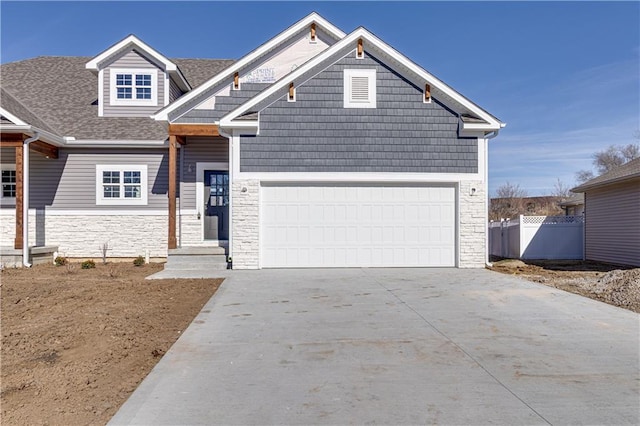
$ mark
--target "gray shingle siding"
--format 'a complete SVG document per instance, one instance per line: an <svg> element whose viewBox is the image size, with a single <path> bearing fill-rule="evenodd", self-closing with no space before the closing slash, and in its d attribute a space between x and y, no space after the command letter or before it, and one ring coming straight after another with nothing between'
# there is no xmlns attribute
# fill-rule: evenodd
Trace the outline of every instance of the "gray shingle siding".
<svg viewBox="0 0 640 426"><path fill-rule="evenodd" d="M30 208L81 209L124 209L128 210L141 209L167 209L168 173L168 155L166 150L106 149L59 149L59 159L48 159L33 152L30 157ZM96 168L98 164L124 165L129 164L136 165L147 164L148 203L146 206L120 206L96 205Z"/></svg>
<svg viewBox="0 0 640 426"><path fill-rule="evenodd" d="M248 100L256 95L270 85L261 83L242 83L239 90L231 90L229 96L216 96L214 110L200 110L194 109L188 112L183 116L175 120L175 123L212 123L218 120L227 113L244 103Z"/></svg>
<svg viewBox="0 0 640 426"><path fill-rule="evenodd" d="M435 99L430 103L424 103L422 90L409 82L375 58L356 59L349 54L296 89L296 102L287 102L285 95L260 112L260 134L256 136L241 136L240 166L241 172L409 172L432 173L476 173L478 169L477 139L458 137L458 116ZM343 87L343 69L370 69L376 68L377 92L377 109L344 108Z"/></svg>
<svg viewBox="0 0 640 426"><path fill-rule="evenodd" d="M103 73L103 99L104 101L103 110L104 117L146 117L156 112L160 107L164 106L165 87L165 73L152 63L133 50L118 58L106 68ZM153 105L146 105L142 106L138 105L110 105L111 89L111 74L113 68L118 69L149 69L156 73L157 90L156 103Z"/></svg>

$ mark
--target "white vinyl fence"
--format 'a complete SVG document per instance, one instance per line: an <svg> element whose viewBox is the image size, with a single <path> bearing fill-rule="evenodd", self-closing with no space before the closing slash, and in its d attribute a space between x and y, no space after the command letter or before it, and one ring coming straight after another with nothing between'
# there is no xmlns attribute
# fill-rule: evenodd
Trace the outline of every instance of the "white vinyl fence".
<svg viewBox="0 0 640 426"><path fill-rule="evenodd" d="M579 260L583 259L584 247L584 216L526 216L520 215L517 219L498 222L490 222L489 227L489 249L491 255L507 258L532 259L554 259Z"/></svg>

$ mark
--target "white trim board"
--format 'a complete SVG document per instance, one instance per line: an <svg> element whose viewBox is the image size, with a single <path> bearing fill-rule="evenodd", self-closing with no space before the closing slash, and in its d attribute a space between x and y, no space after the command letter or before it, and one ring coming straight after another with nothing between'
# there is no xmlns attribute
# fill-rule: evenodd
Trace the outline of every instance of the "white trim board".
<svg viewBox="0 0 640 426"><path fill-rule="evenodd" d="M142 209L138 210L132 209L112 209L114 208L104 209L99 208L93 209L64 209L44 208L45 216L164 216L168 217L168 210L164 209L160 210L156 209ZM15 216L15 208L2 208L0 211L0 216ZM30 208L29 213L34 215L38 211L42 211L43 209Z"/></svg>
<svg viewBox="0 0 640 426"><path fill-rule="evenodd" d="M4 108L0 107L0 115L4 117L10 121L15 125L20 126L27 126L28 124L19 118L8 111Z"/></svg>
<svg viewBox="0 0 640 426"><path fill-rule="evenodd" d="M339 173L333 172L319 173L312 173L296 172L292 173L282 172L274 172L270 173L264 172L256 173L243 172L234 174L234 179L243 180L259 180L263 182L370 182L384 183L386 182L443 183L447 183L463 181L476 181L483 180L484 176L480 173L459 174L433 173L365 173L349 172Z"/></svg>

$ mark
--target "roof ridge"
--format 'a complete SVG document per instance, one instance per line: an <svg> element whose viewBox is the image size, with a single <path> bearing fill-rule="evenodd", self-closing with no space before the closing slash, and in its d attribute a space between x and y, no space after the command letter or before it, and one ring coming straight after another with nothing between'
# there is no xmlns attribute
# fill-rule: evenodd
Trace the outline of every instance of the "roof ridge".
<svg viewBox="0 0 640 426"><path fill-rule="evenodd" d="M61 136L59 130L41 117L32 110L26 105L14 94L9 89L2 87L1 90L7 95L8 95L17 103L23 108L30 113L35 117L42 121L42 122L50 128L48 129L41 129L46 131L50 131L58 136ZM19 118L23 119L20 116Z"/></svg>

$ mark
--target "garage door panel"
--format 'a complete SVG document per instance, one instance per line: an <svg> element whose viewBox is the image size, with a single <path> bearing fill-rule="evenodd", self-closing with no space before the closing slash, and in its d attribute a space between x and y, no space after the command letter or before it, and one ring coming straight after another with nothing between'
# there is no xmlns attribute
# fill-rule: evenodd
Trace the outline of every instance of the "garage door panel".
<svg viewBox="0 0 640 426"><path fill-rule="evenodd" d="M388 266L455 266L455 191L453 187L341 185L291 185L287 186L263 186L261 196L261 254L263 267L365 267Z"/></svg>

